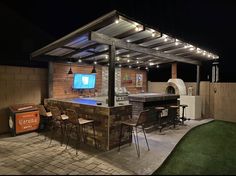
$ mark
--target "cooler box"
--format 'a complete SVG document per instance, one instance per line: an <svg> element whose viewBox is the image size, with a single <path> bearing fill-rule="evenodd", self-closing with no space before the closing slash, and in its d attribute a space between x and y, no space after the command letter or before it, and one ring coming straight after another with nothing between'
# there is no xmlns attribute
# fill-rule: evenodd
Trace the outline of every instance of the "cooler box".
<svg viewBox="0 0 236 176"><path fill-rule="evenodd" d="M21 133L24 133L37 130L38 129L40 120L39 111L36 105L32 104L20 104L16 105L13 105L9 107L10 111L9 120L9 125L12 136L14 136Z"/></svg>

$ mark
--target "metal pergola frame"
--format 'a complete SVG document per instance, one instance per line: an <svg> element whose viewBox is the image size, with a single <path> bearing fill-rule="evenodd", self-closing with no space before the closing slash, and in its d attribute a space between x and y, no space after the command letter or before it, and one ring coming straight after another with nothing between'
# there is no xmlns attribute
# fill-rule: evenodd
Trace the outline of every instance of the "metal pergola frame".
<svg viewBox="0 0 236 176"><path fill-rule="evenodd" d="M142 67L142 68L159 65L159 64L166 63L180 62L197 65L197 81L199 85L199 76L201 61L214 60L220 58L214 54L187 43L171 37L153 28L138 21L134 20L115 10L82 27L60 39L36 51L31 54L31 59L39 61L58 62L65 62L69 61L76 62L82 62L88 64L92 64L95 62L102 65L109 65L108 106L110 107L114 106L114 86L115 66L128 66L138 68Z"/></svg>

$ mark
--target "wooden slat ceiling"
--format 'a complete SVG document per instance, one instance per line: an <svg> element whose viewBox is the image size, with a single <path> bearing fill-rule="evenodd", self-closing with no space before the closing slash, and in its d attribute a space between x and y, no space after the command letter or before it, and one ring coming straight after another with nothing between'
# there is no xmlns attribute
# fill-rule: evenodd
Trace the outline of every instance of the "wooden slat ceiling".
<svg viewBox="0 0 236 176"><path fill-rule="evenodd" d="M184 57L197 61L201 61L214 60L219 58L218 56L195 46L162 33L161 32L139 22L135 21L116 11L113 11L100 18L62 38L32 53L30 57L34 60L45 61L44 56L50 56L48 58L53 57L53 61L64 61L73 60L74 62L85 63L92 63L95 61L99 64L108 64L108 46L89 40L90 32L94 31L116 39L121 39L122 41L138 45L142 47L153 49L168 54ZM174 60L152 56L145 54L120 48L117 48L116 53L116 64L120 66L145 67L158 65L164 63L174 62Z"/></svg>

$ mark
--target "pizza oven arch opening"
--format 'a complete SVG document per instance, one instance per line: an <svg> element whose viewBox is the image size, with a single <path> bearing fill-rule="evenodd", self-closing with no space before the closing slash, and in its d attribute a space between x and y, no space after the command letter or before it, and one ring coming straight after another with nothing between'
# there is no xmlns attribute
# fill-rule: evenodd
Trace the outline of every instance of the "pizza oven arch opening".
<svg viewBox="0 0 236 176"><path fill-rule="evenodd" d="M182 79L169 79L167 83L167 85L165 91L166 94L173 94L182 95L186 95L186 88L185 84Z"/></svg>
<svg viewBox="0 0 236 176"><path fill-rule="evenodd" d="M175 94L175 88L172 86L168 86L166 89L166 93L169 94Z"/></svg>

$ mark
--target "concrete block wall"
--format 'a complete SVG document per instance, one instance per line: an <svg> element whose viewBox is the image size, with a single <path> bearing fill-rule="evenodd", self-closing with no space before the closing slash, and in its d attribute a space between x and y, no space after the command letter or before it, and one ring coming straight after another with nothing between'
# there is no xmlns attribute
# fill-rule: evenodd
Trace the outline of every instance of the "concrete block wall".
<svg viewBox="0 0 236 176"><path fill-rule="evenodd" d="M154 82L148 81L148 92L163 93L165 93L167 85L167 82ZM190 86L193 87L193 94L191 95L196 95L196 82L184 82L187 90L186 91L188 94L188 89Z"/></svg>
<svg viewBox="0 0 236 176"><path fill-rule="evenodd" d="M40 104L47 95L47 69L39 68L20 67L10 66L6 66L0 65L0 121L0 134L4 133L9 131L8 124L8 115L9 111L8 108L10 105L26 103L31 103Z"/></svg>

